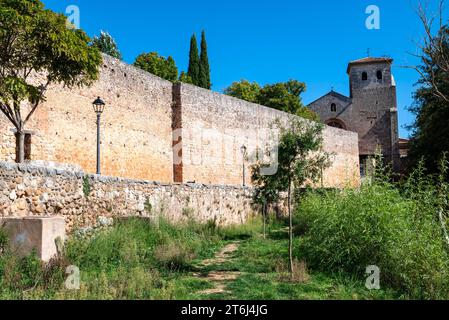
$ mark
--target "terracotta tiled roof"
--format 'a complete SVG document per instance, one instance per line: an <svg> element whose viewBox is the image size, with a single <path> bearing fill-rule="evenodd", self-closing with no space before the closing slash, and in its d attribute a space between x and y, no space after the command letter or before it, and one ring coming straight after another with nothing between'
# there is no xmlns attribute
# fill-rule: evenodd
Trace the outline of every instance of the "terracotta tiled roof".
<svg viewBox="0 0 449 320"><path fill-rule="evenodd" d="M357 65L367 64L376 63L383 63L387 62L388 63L392 63L393 61L393 59L392 58L384 57L377 57L379 58L373 57L368 57L364 58L356 60L349 62L347 72L349 73L350 70L352 66Z"/></svg>

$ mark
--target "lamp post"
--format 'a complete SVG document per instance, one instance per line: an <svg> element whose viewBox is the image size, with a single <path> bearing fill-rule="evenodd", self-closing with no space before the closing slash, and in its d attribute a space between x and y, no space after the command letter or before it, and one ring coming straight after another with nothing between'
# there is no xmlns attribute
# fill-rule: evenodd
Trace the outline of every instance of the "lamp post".
<svg viewBox="0 0 449 320"><path fill-rule="evenodd" d="M247 147L244 145L242 145L241 150L242 154L243 170L243 187L247 186L246 185L246 173L245 160L247 153Z"/></svg>
<svg viewBox="0 0 449 320"><path fill-rule="evenodd" d="M97 169L96 174L99 175L101 174L100 157L100 121L101 115L104 111L105 106L105 102L99 97L92 103L93 105L93 109L97 116Z"/></svg>

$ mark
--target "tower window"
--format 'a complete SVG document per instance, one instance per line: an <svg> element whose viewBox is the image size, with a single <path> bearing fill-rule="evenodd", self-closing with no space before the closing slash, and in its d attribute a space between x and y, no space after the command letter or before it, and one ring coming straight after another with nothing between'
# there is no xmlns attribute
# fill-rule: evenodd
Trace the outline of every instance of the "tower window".
<svg viewBox="0 0 449 320"><path fill-rule="evenodd" d="M331 106L331 112L337 112L337 107L335 103L332 103Z"/></svg>
<svg viewBox="0 0 449 320"><path fill-rule="evenodd" d="M362 75L362 81L367 81L368 80L368 76L367 72L363 72Z"/></svg>
<svg viewBox="0 0 449 320"><path fill-rule="evenodd" d="M380 71L377 71L377 78L378 80L382 80L383 78L383 76L382 71L378 70Z"/></svg>

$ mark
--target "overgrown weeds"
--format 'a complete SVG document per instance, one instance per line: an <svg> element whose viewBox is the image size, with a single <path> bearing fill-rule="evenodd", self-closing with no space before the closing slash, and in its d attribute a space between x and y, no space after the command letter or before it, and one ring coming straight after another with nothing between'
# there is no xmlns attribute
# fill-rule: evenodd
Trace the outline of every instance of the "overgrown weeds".
<svg viewBox="0 0 449 320"><path fill-rule="evenodd" d="M331 273L344 272L360 278L366 277L364 273L367 266L376 265L381 269L381 284L404 293L412 298L433 299L449 299L449 260L448 249L437 213L438 208L441 208L440 185L425 175L422 168L418 167L417 171L398 187L379 175L369 183L362 186L360 190L345 190L324 194L309 193L302 201L296 212L296 219L301 222L301 232L305 235L297 254L306 259L312 268Z"/></svg>
<svg viewBox="0 0 449 320"><path fill-rule="evenodd" d="M163 220L158 225L136 218L119 221L111 228L99 230L91 237L72 237L66 244L65 249L61 255L47 263L42 263L35 254L20 258L8 249L6 232L4 238L0 228L0 240L5 239L1 247L6 249L0 256L0 299L170 299L174 298L176 279L192 269L195 261L210 258L229 239L248 237L257 229L253 226L245 226L221 228L212 222L203 225L192 222L175 226ZM80 290L67 290L64 285L67 278L66 269L70 266L76 266L80 271Z"/></svg>

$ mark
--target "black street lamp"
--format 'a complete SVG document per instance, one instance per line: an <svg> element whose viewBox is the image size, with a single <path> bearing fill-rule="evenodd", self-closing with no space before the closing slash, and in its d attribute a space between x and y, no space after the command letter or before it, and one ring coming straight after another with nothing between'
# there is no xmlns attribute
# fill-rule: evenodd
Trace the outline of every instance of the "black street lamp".
<svg viewBox="0 0 449 320"><path fill-rule="evenodd" d="M100 121L101 115L104 111L105 106L105 102L99 97L92 103L94 111L97 115L97 170L96 174L99 175L101 174L100 163Z"/></svg>
<svg viewBox="0 0 449 320"><path fill-rule="evenodd" d="M241 148L243 163L243 187L247 186L246 185L246 173L245 160L247 153L247 147L244 145L243 144Z"/></svg>

